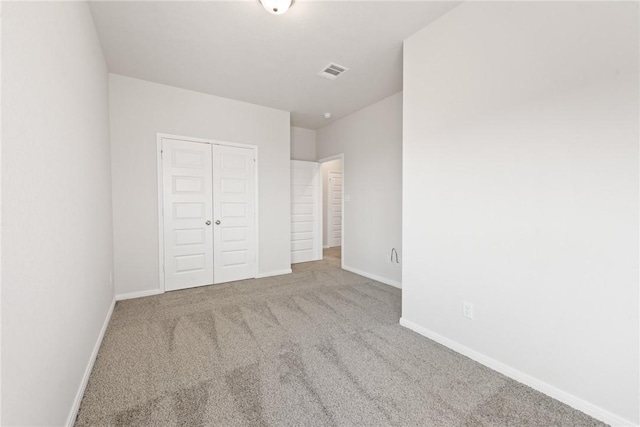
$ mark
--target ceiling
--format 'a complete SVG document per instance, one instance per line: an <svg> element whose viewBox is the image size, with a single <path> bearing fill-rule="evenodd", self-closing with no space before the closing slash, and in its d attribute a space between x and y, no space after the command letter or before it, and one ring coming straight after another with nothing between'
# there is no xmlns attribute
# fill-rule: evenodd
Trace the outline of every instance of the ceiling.
<svg viewBox="0 0 640 427"><path fill-rule="evenodd" d="M286 14L278 16L271 15L256 1L175 2L171 1L91 1L90 6L110 72L279 109L290 111L293 126L315 129L402 90L402 41L459 4L454 1L311 1L297 0ZM336 80L329 80L315 75L331 61L351 69ZM331 120L323 119L324 112L332 112Z"/></svg>

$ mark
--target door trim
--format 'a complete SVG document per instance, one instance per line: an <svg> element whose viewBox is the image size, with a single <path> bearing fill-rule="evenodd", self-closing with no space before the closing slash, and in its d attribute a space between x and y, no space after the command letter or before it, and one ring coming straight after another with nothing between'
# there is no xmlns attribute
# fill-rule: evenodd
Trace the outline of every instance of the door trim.
<svg viewBox="0 0 640 427"><path fill-rule="evenodd" d="M158 226L159 250L158 254L159 266L159 293L165 293L164 252L164 228L163 207L164 203L163 198L163 173L162 150L162 140L165 138L200 143L207 143L213 145L219 145L249 149L253 150L255 160L254 175L254 213L254 248L255 260L253 277L258 277L259 257L259 206L258 202L259 198L258 179L259 173L258 146L250 144L239 143L192 137L163 133L156 133L156 154L157 176L158 204L157 216Z"/></svg>
<svg viewBox="0 0 640 427"><path fill-rule="evenodd" d="M345 216L345 194L346 178L345 169L346 171L345 162L345 157L344 153L339 153L341 154L337 154L318 159L318 162L322 164L332 160L341 159L342 161L342 178L343 182L342 189L342 205L341 209L342 221L341 246L341 268L344 268L345 262L345 245L346 241L345 236L346 223Z"/></svg>

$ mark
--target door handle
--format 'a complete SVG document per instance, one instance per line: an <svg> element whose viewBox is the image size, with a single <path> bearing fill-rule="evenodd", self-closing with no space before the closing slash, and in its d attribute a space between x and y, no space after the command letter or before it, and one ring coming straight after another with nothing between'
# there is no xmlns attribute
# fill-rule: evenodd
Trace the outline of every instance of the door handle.
<svg viewBox="0 0 640 427"><path fill-rule="evenodd" d="M216 220L215 223L217 225L218 225L222 222L220 220Z"/></svg>
<svg viewBox="0 0 640 427"><path fill-rule="evenodd" d="M204 223L207 225L211 225L211 221L209 220L208 220Z"/></svg>

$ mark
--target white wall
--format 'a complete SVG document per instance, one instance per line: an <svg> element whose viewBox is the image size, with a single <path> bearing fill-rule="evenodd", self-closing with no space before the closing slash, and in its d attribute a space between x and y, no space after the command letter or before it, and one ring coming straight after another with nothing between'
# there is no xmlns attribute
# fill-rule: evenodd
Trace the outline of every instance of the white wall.
<svg viewBox="0 0 640 427"><path fill-rule="evenodd" d="M316 161L316 131L298 127L291 127L291 159L293 160Z"/></svg>
<svg viewBox="0 0 640 427"><path fill-rule="evenodd" d="M110 279L112 264L112 231L107 69L88 7L81 2L39 3L6 3L2 4L2 168L3 222L2 245L2 425L62 425L66 423L114 295Z"/></svg>
<svg viewBox="0 0 640 427"><path fill-rule="evenodd" d="M329 191L329 171L335 171L342 172L343 168L342 159L337 159L322 163L321 167L323 183L323 247L329 247L329 238L330 230L328 218L329 214Z"/></svg>
<svg viewBox="0 0 640 427"><path fill-rule="evenodd" d="M574 396L579 407L612 422L624 419L639 424L638 237L639 203L638 3L610 2L467 2L408 39L404 47L404 212L403 322L426 333L434 333L514 369L566 400ZM471 320L462 317L462 301L473 302L476 316Z"/></svg>
<svg viewBox="0 0 640 427"><path fill-rule="evenodd" d="M117 295L154 290L159 288L156 132L258 145L259 149L258 159L259 227L259 275L290 270L290 243L288 238L290 231L290 129L288 112L111 74L110 79L110 99L113 193L115 283Z"/></svg>
<svg viewBox="0 0 640 427"><path fill-rule="evenodd" d="M350 202L345 202L343 223L344 267L349 268L381 278L400 287L401 269L389 263L391 249L395 247L401 255L402 240L401 236L402 182L402 93L398 93L317 130L316 155L320 159L344 152L344 185L345 197L350 195Z"/></svg>

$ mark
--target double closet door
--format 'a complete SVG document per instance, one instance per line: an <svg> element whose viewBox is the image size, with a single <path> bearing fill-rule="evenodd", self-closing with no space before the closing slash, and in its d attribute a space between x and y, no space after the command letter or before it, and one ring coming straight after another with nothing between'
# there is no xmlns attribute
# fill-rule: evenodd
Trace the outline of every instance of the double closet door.
<svg viewBox="0 0 640 427"><path fill-rule="evenodd" d="M255 231L255 157L253 149L232 146L162 138L162 171L164 262L164 281L166 291L252 278L256 276Z"/></svg>

